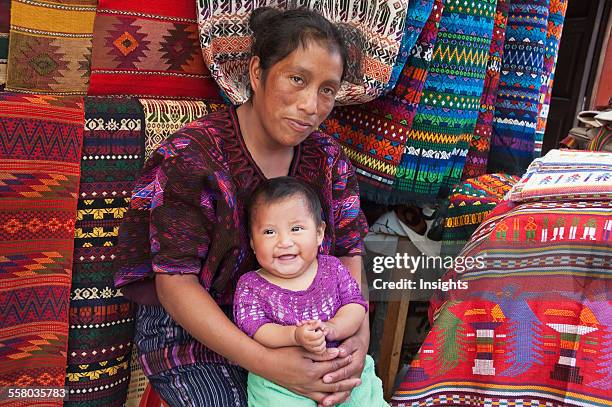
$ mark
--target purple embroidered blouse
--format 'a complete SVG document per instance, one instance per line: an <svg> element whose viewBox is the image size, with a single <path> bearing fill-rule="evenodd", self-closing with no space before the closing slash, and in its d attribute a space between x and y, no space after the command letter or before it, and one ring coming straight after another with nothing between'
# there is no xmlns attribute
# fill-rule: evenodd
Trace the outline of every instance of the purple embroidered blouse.
<svg viewBox="0 0 612 407"><path fill-rule="evenodd" d="M332 256L318 255L318 269L314 279L307 289L299 291L294 291L280 287L266 280L255 271L248 272L239 279L234 299L234 320L237 326L247 334L252 337L261 326L267 323L273 323L283 325L295 325L302 320L317 320L326 321L332 318L342 306L352 303L361 304L367 311L367 304L362 295L358 284L338 259ZM337 346L337 343L328 342L327 347Z"/></svg>
<svg viewBox="0 0 612 407"><path fill-rule="evenodd" d="M131 202L120 228L116 262L115 286L120 287L130 285L135 292L144 291L141 282L150 281L154 273L195 274L203 286L227 314L231 316L235 285L241 275L258 267L249 245L245 207L253 191L265 177L247 150L240 132L235 108L210 114L189 124L163 142L146 163L133 191ZM367 232L367 223L360 209L358 188L352 165L336 141L329 136L315 131L297 147L288 173L306 182L318 193L322 204L323 219L328 226L319 252L339 257L361 255L363 250L363 238ZM175 324L171 327L157 327L160 337L141 358L145 373L149 374L200 361L228 363L225 359L193 339L179 341L173 331L183 329ZM165 338L163 332L170 332Z"/></svg>

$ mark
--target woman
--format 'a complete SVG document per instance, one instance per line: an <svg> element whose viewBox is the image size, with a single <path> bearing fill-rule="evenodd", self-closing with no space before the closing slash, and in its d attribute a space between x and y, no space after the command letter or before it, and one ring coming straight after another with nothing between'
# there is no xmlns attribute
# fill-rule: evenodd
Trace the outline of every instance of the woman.
<svg viewBox="0 0 612 407"><path fill-rule="evenodd" d="M347 49L335 27L318 14L305 10L257 9L250 18L254 39L249 69L252 96L249 102L227 112L211 114L188 125L163 143L145 166L120 232L119 266L115 284L139 304L135 340L145 373L162 398L172 406L246 406L246 373L245 369L325 405L335 405L347 399L352 388L358 385L369 340L367 317L358 333L321 356L295 348L267 349L240 331L231 320L233 290L239 275L255 268L256 260L249 246L245 210L252 191L265 178L291 175L306 181L317 191L323 204L323 218L328 225L320 252L337 256L359 282L361 275L362 238L366 231L366 222L360 210L356 180L350 163L334 140L315 131L331 111L347 65Z"/></svg>

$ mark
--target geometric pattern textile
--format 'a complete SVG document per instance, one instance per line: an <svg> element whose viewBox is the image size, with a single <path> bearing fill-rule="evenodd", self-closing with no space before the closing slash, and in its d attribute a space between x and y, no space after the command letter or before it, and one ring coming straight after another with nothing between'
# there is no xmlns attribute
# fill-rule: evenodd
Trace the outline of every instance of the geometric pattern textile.
<svg viewBox="0 0 612 407"><path fill-rule="evenodd" d="M252 34L248 26L248 19L254 9L263 6L268 6L280 9L289 9L303 7L315 10L334 23L348 28L349 45L359 37L363 44L357 42L351 51L362 52L361 65L362 78L346 78L336 97L336 102L341 105L363 103L370 101L383 94L391 78L393 68L396 63L403 64L398 59L406 21L408 0L378 0L374 1L348 0L340 2L313 0L264 0L255 2L224 0L218 1L202 0L197 2L201 46L206 63L216 81L233 104L243 104L249 97L248 64L249 60ZM354 29L360 34L349 32Z"/></svg>
<svg viewBox="0 0 612 407"><path fill-rule="evenodd" d="M393 193L392 188L402 152L421 98L423 86L427 75L438 33L440 19L444 8L444 0L437 0L432 4L421 4L428 16L427 20L410 52L409 57L399 77L395 88L389 93L366 104L335 107L329 116L321 125L322 130L338 140L346 154L353 163L359 184L361 196L375 202L385 204L394 203L399 200Z"/></svg>
<svg viewBox="0 0 612 407"><path fill-rule="evenodd" d="M544 69L543 80L540 92L540 104L535 137L535 145L534 149L536 158L541 155L542 146L547 120L550 104L554 77L554 73L557 61L558 53L563 27L565 15L568 4L568 0L551 0L549 14L545 53L544 58Z"/></svg>
<svg viewBox="0 0 612 407"><path fill-rule="evenodd" d="M196 18L196 7L193 1L177 1L165 0L152 2L141 0L134 0L127 2L120 0L100 0L95 21L92 60L92 76L88 94L101 96L118 95L151 98L213 99L219 99L219 90L204 64L198 38L198 30Z"/></svg>
<svg viewBox="0 0 612 407"><path fill-rule="evenodd" d="M74 231L79 179L84 116L82 98L0 93L0 305L0 386L63 388L66 365L66 351L68 343L68 315L74 240ZM16 406L62 406L62 399L24 399L8 404Z"/></svg>
<svg viewBox="0 0 612 407"><path fill-rule="evenodd" d="M12 0L11 5L10 44L9 42L6 90L25 93L65 95L85 95L89 81L92 39L97 0L75 0L60 2L55 2L44 0Z"/></svg>
<svg viewBox="0 0 612 407"><path fill-rule="evenodd" d="M169 100L145 99L139 99L144 109L145 125L145 159L147 159L166 138L190 122L209 113L224 109L227 107L222 101L217 102L201 101Z"/></svg>
<svg viewBox="0 0 612 407"><path fill-rule="evenodd" d="M70 309L70 324L66 386L71 398L66 406L122 406L126 399L129 380L129 367L133 336L133 304L125 299L113 283L114 267L113 263L119 225L127 208L133 183L143 164L144 150L144 120L142 107L137 99L89 97L85 99L85 121L80 186L74 241L74 257Z"/></svg>
<svg viewBox="0 0 612 407"><path fill-rule="evenodd" d="M395 179L394 188L398 196L421 202L445 198L460 179L479 111L496 13L496 0L447 0L441 19L438 37L420 103L409 134Z"/></svg>
<svg viewBox="0 0 612 407"><path fill-rule="evenodd" d="M442 240L442 255L454 256L458 254L476 229L510 190L515 183L519 181L519 176L504 174L486 174L475 178L470 178L455 186L449 198L449 203Z"/></svg>
<svg viewBox="0 0 612 407"><path fill-rule="evenodd" d="M495 105L499 80L509 6L509 0L498 0L491 45L489 52L489 57L483 92L480 103L480 109L473 136L470 143L470 147L463 172L462 179L466 179L476 177L486 173Z"/></svg>
<svg viewBox="0 0 612 407"><path fill-rule="evenodd" d="M0 0L0 90L2 90L6 81L6 68L8 53L9 34L10 22L10 8L11 0Z"/></svg>
<svg viewBox="0 0 612 407"><path fill-rule="evenodd" d="M460 278L466 289L451 288L448 292L435 296L431 304L432 328L392 399L392 406L422 407L429 406L520 406L575 407L612 405L612 365L612 302L610 298L610 286L612 282L612 201L583 202L570 200L563 202L534 202L515 205L503 201L478 228L460 255L482 260L482 265L463 272L452 270L445 276L447 284Z"/></svg>
<svg viewBox="0 0 612 407"><path fill-rule="evenodd" d="M498 92L493 122L493 127L488 165L488 172L505 172L521 176L534 157L535 138L540 102L540 90L543 83L547 28L551 0L512 0L510 5Z"/></svg>

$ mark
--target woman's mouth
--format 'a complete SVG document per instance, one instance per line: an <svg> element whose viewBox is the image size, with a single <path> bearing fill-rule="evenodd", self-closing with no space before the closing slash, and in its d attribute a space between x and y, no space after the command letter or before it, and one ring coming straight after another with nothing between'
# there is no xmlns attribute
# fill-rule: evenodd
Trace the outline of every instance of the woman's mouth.
<svg viewBox="0 0 612 407"><path fill-rule="evenodd" d="M306 122L301 121L293 119L287 119L289 126L296 131L302 133L307 131L312 128L312 125Z"/></svg>

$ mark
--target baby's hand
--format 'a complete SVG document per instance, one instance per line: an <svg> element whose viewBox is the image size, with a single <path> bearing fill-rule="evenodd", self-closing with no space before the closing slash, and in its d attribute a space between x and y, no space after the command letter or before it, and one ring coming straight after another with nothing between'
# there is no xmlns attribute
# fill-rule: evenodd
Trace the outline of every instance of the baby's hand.
<svg viewBox="0 0 612 407"><path fill-rule="evenodd" d="M326 348L325 336L321 328L321 321L317 320L298 321L294 334L296 343L303 347L306 350L313 353L321 353L325 352Z"/></svg>
<svg viewBox="0 0 612 407"><path fill-rule="evenodd" d="M327 340L332 341L337 340L337 338L336 327L332 324L334 323L327 321L329 322L321 322L321 331L322 329L324 335Z"/></svg>

